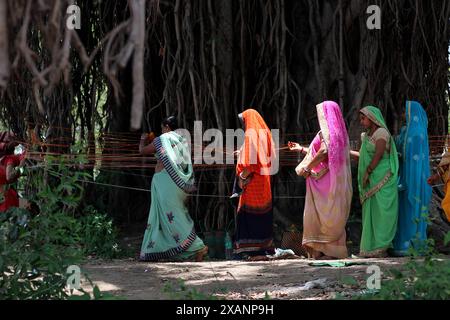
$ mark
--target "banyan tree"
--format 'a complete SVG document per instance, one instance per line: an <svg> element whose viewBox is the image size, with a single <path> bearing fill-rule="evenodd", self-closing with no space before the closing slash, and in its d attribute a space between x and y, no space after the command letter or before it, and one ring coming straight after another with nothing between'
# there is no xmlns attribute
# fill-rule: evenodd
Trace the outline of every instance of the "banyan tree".
<svg viewBox="0 0 450 320"><path fill-rule="evenodd" d="M150 184L152 160L135 156L141 132L160 131L161 118L176 114L184 129L193 130L194 121L202 121L203 130L217 128L223 131L240 127L237 114L247 107L258 109L271 127L280 129L280 147L290 140L306 142L318 128L314 106L324 100L336 100L343 109L353 146L357 145L359 135L358 110L367 103L380 106L394 135L398 132L406 99L420 101L429 115L429 135L435 137L432 143L433 155L443 152L448 128L450 2L444 0L129 0L72 1L68 0L0 0L0 107L3 126L10 129L30 143L39 145L38 152L71 155L77 152L86 156L90 165L83 167L92 173L92 184L87 182L84 203L94 205L107 212L120 223L142 222L148 214L149 194L144 192ZM201 231L225 229L232 225L234 208L228 197L232 188L233 166L217 166L199 165L195 171L200 190L190 203L191 212ZM304 185L292 170L298 159L287 152L281 154L280 173L274 178L275 220L277 234L293 225L301 225ZM352 216L358 217L360 210L356 199ZM377 20L379 28L372 28L369 20ZM448 228L441 220L435 230Z"/></svg>

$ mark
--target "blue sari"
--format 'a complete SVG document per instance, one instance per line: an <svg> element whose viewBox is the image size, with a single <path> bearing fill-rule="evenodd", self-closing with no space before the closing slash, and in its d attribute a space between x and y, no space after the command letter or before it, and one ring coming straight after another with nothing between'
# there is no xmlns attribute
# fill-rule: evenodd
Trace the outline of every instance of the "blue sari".
<svg viewBox="0 0 450 320"><path fill-rule="evenodd" d="M430 186L427 183L427 179L430 175L429 152L428 135L427 130L428 122L426 113L419 102L412 101L406 101L406 126L402 127L400 134L396 139L397 148L401 155L399 183L399 208L398 227L394 241L394 255L402 256L406 255L411 247L421 252L426 249L427 229L427 222L432 191Z"/></svg>

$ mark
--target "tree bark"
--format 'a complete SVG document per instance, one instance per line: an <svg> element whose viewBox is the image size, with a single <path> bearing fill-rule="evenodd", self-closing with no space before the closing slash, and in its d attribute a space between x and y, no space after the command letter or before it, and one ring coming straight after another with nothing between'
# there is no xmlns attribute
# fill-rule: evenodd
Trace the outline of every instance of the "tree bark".
<svg viewBox="0 0 450 320"><path fill-rule="evenodd" d="M146 0L129 0L130 10L131 8L132 24L132 30L130 36L131 40L134 45L133 66L133 97L131 111L131 118L130 122L132 130L137 130L141 128L142 124L142 119L144 110L145 96L144 62L145 44L145 27L146 5Z"/></svg>
<svg viewBox="0 0 450 320"><path fill-rule="evenodd" d="M10 75L9 45L8 28L8 4L7 0L0 0L0 90L1 88L5 89L8 83Z"/></svg>

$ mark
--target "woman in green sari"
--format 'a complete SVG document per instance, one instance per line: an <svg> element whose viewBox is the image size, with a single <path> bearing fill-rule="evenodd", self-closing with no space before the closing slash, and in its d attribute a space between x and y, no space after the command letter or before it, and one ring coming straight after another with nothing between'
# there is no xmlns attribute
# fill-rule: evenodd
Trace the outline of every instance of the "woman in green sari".
<svg viewBox="0 0 450 320"><path fill-rule="evenodd" d="M396 232L398 216L398 187L397 183L399 163L395 142L388 130L380 110L372 106L367 106L360 111L360 121L366 130L361 136L362 144L359 152L353 151L351 152L354 157L359 158L358 173L358 185L363 212L362 217L363 228L360 249L360 257L387 257L387 249L391 248Z"/></svg>
<svg viewBox="0 0 450 320"><path fill-rule="evenodd" d="M151 207L139 258L143 261L180 261L189 260L202 261L208 249L196 234L194 227L194 223L189 214L185 204L188 194L195 190L193 169L191 161L190 151L185 138L176 132L177 126L176 117L168 117L162 124L163 134L152 142L148 141L148 135L143 133L139 148L142 155L156 154L157 163L151 186Z"/></svg>

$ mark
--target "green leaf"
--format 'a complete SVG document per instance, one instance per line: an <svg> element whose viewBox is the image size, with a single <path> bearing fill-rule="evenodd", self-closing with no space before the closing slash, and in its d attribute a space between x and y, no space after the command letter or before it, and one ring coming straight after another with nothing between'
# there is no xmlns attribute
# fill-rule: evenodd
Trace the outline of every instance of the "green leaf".
<svg viewBox="0 0 450 320"><path fill-rule="evenodd" d="M445 237L444 240L444 245L447 246L450 242L450 232L448 232Z"/></svg>
<svg viewBox="0 0 450 320"><path fill-rule="evenodd" d="M72 295L68 297L68 300L76 301L83 300L83 301L86 300L91 300L90 294L86 293L82 295Z"/></svg>
<svg viewBox="0 0 450 320"><path fill-rule="evenodd" d="M100 299L102 295L99 288L97 288L99 287L95 285L93 289L94 299L98 300L99 299Z"/></svg>
<svg viewBox="0 0 450 320"><path fill-rule="evenodd" d="M341 282L346 285L352 286L356 286L358 285L358 281L353 277L349 276L344 276L341 278Z"/></svg>
<svg viewBox="0 0 450 320"><path fill-rule="evenodd" d="M403 274L400 270L396 269L392 269L390 270L391 274L395 277L393 278L399 279L403 278Z"/></svg>

